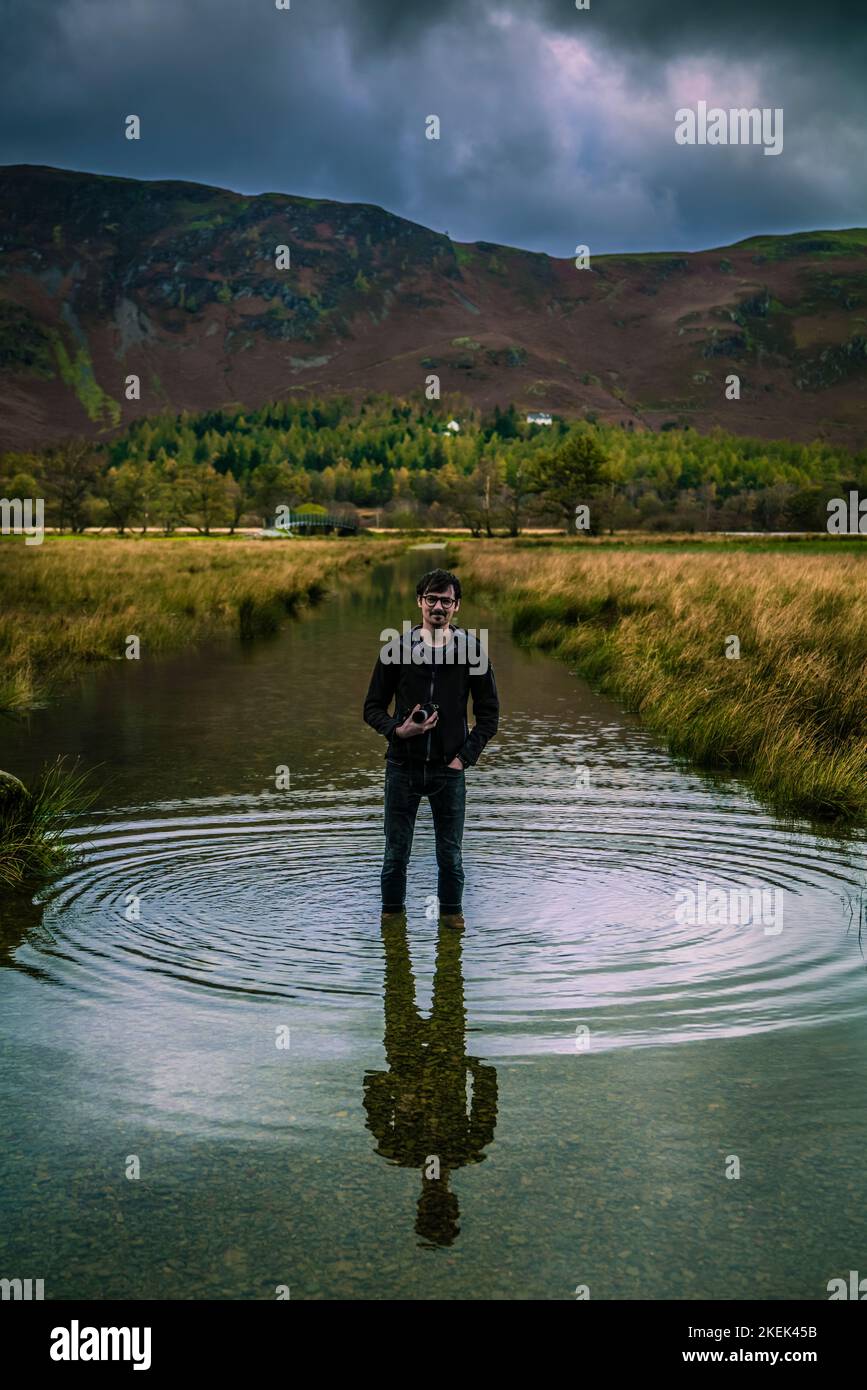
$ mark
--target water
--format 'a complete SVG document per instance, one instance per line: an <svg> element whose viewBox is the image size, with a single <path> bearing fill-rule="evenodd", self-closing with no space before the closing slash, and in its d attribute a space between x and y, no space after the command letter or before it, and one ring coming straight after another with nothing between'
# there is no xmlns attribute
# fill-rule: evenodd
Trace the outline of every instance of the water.
<svg viewBox="0 0 867 1390"><path fill-rule="evenodd" d="M359 717L381 629L413 616L414 577L436 560L431 552L371 572L273 640L245 648L230 640L169 659L96 672L22 728L0 730L0 765L26 778L56 752L78 752L106 786L81 832L86 857L31 904L4 904L0 940L2 1275L44 1278L49 1298L274 1298L280 1286L297 1298L570 1298L585 1283L594 1298L827 1298L826 1283L864 1262L866 970L859 933L865 871L864 845L780 825L739 785L686 773L614 703L593 694L565 666L516 648L491 612L465 600L462 622L487 629L502 702L501 732L468 778L466 933L457 937L428 916L437 881L428 808L421 809L408 888L408 931L380 929L378 890L384 744ZM702 881L710 888L781 890L782 920L677 922L676 904ZM276 790L277 768L289 768L290 789Z"/></svg>

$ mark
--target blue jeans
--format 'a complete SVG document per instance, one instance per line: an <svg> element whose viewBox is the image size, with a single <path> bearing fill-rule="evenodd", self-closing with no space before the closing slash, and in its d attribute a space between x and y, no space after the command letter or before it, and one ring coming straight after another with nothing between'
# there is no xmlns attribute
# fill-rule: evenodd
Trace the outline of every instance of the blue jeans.
<svg viewBox="0 0 867 1390"><path fill-rule="evenodd" d="M418 807L422 796L429 798L433 818L438 872L438 895L440 912L457 914L461 911L464 876L461 847L464 826L466 793L464 770L421 764L417 766L398 764L388 759L386 766L384 817L386 845L381 879L383 911L400 911L405 905L406 877Z"/></svg>

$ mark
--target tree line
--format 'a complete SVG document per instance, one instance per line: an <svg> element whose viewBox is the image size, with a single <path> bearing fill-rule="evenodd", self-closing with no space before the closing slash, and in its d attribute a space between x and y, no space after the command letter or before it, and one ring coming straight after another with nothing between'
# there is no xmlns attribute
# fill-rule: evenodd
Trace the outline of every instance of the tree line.
<svg viewBox="0 0 867 1390"><path fill-rule="evenodd" d="M77 533L90 527L170 533L184 525L204 533L270 523L279 507L342 514L375 513L380 524L404 527L463 525L475 535L517 534L528 525L557 524L574 531L576 506L587 505L590 531L825 530L828 498L867 486L867 453L853 453L818 440L807 444L742 438L716 430L702 436L691 430L636 431L602 424L591 417L574 423L555 416L551 426L530 425L512 405L483 413L463 401L449 411L373 396L359 403L342 398L269 403L260 409L164 414L138 421L108 443L71 438L41 452L6 452L0 456L0 497L44 497L47 525Z"/></svg>

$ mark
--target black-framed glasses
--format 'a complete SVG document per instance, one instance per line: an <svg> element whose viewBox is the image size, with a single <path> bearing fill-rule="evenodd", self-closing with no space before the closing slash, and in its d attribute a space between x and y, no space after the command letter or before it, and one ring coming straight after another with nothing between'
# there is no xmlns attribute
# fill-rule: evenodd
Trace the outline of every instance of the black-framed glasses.
<svg viewBox="0 0 867 1390"><path fill-rule="evenodd" d="M455 599L438 596L433 596L426 594L423 597L425 603L434 608L437 604L441 604L445 610L451 609L455 604Z"/></svg>

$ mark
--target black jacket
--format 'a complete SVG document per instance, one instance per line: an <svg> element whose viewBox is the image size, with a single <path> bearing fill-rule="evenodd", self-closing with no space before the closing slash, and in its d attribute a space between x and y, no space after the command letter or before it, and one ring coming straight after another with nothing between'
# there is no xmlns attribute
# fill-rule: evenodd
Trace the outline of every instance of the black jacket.
<svg viewBox="0 0 867 1390"><path fill-rule="evenodd" d="M373 672L363 710L365 722L390 741L386 756L395 761L449 763L458 755L466 765L475 764L483 749L498 729L499 702L493 670L477 638L462 629L452 627L453 637L445 648L435 649L422 638L420 625L384 646ZM404 739L393 736L396 728L404 722L413 706L433 701L439 708L438 724L428 734ZM470 732L467 722L467 701L472 694L475 725ZM395 714L388 713L392 699L395 703Z"/></svg>

